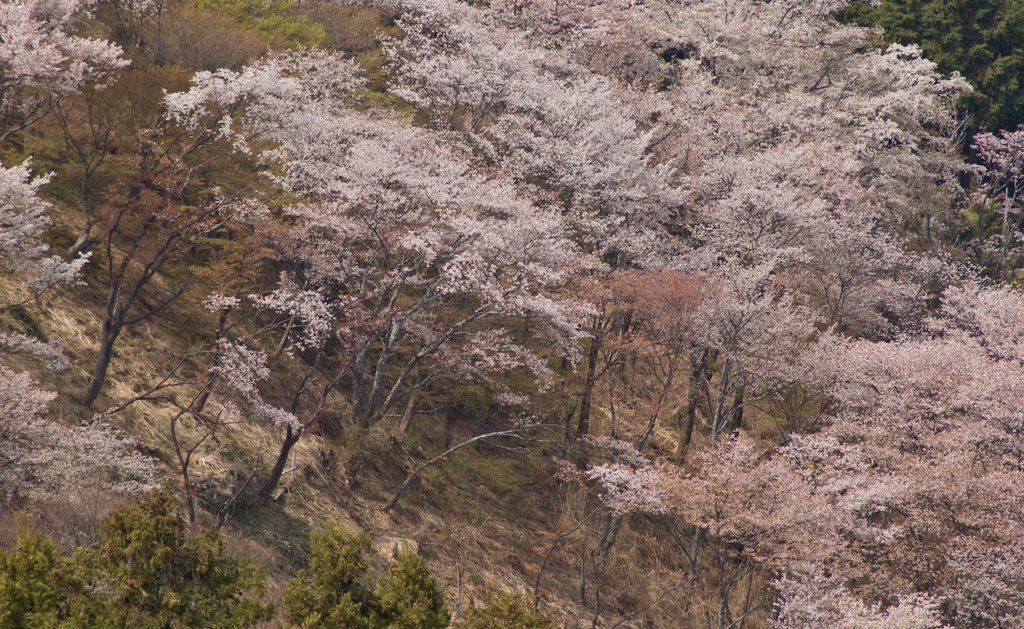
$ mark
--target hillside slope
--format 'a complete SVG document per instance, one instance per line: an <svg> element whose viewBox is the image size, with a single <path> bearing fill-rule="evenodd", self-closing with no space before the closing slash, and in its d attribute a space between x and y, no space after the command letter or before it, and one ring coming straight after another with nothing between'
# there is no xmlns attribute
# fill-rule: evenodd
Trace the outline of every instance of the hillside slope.
<svg viewBox="0 0 1024 629"><path fill-rule="evenodd" d="M0 481L4 494L0 533L0 624L43 626L549 627L1002 627L1021 622L1021 466L1024 300L1015 286L1021 264L1020 132L980 133L972 139L977 165L963 161L957 103L971 87L957 75L945 76L913 46L881 47L876 33L842 22L845 1L706 2L381 0L377 2L182 0L164 2L11 0L0 5Z"/></svg>

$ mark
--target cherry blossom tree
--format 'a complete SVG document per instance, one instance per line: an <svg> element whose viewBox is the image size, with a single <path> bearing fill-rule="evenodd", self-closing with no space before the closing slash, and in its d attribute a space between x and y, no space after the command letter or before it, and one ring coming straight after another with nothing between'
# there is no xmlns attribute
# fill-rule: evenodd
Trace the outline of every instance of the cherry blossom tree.
<svg viewBox="0 0 1024 629"><path fill-rule="evenodd" d="M274 181L302 201L283 208L293 227L280 237L279 247L290 269L278 289L255 299L256 305L290 320L280 346L329 356L337 372L326 380L310 417L287 425L280 462L322 408L328 393L344 382L350 387L352 416L356 426L369 427L434 379L452 372L488 383L494 373L525 366L543 384L552 377L544 359L517 343L513 335L522 325L549 339L555 352L573 359L587 305L562 292L575 275L596 263L571 242L561 213L523 197L505 180L491 176L460 146L445 135L416 127L392 115L350 109L359 81L351 64L308 53L280 56L236 72L200 73L191 91L167 98L174 118L192 126L197 120L219 119L220 134L240 151L247 151L254 136L274 142L276 149L264 155L282 166Z"/></svg>
<svg viewBox="0 0 1024 629"><path fill-rule="evenodd" d="M884 602L887 596L928 596L942 603L943 619L952 626L997 626L1018 614L1021 602L1007 574L988 576L980 556L1013 555L1022 509L1013 492L1003 489L1019 481L1019 402L1011 392L1021 385L1020 361L1000 359L977 342L979 329L969 324L964 328L947 322L937 336L886 343L825 340L826 346L816 357L820 382L838 402L828 426L817 434L794 437L783 454L850 519L844 537L851 557L840 574L863 584L860 594L871 601Z"/></svg>
<svg viewBox="0 0 1024 629"><path fill-rule="evenodd" d="M711 441L716 442L724 433L738 431L742 426L742 414L745 407L773 393L790 380L788 360L797 355L801 346L812 334L816 318L813 312L799 305L792 294L773 280L773 264L767 263L751 268L725 266L717 270L707 298L702 302L698 315L698 342L722 362L717 372L705 369L703 389L706 397Z"/></svg>
<svg viewBox="0 0 1024 629"><path fill-rule="evenodd" d="M717 448L705 450L695 461L696 469L690 474L675 473L676 478L667 483L677 515L686 527L677 540L690 561L690 576L702 600L704 624L709 627L725 627L741 622L750 614L764 614L765 599L752 590L757 574L781 570L802 571L828 562L836 555L843 517L780 457L761 451L742 434ZM710 569L700 570L700 555L709 555ZM743 595L737 597L733 592L743 589Z"/></svg>
<svg viewBox="0 0 1024 629"><path fill-rule="evenodd" d="M100 421L69 427L41 418L54 394L40 390L29 374L15 371L3 363L18 353L39 359L48 370L60 371L70 367L59 345L19 333L0 331L0 431L3 435L0 451L0 487L6 498L47 496L70 488L98 484L126 493L138 493L154 486L155 470L152 461L139 453L132 441ZM76 1L50 2L23 0L0 5L0 144L46 116L53 103L78 89L85 81L98 80L128 63L120 58L120 49L106 42L70 34L71 21L86 5ZM81 256L69 262L49 254L42 234L49 224L47 204L38 194L49 176L32 176L30 160L16 167L0 167L0 268L13 282L6 285L10 292L0 296L0 312L32 301L59 284L74 283L89 256Z"/></svg>
<svg viewBox="0 0 1024 629"><path fill-rule="evenodd" d="M48 112L54 100L75 92L86 81L101 77L127 65L118 46L102 40L81 37L71 33L71 25L77 14L87 9L89 3L78 0L16 0L0 6L0 129L0 142L37 121Z"/></svg>
<svg viewBox="0 0 1024 629"><path fill-rule="evenodd" d="M726 277L744 272L762 276L775 300L785 294L804 330L790 337L791 348L807 337L816 318L804 304L820 311L824 323L859 332L888 335L893 322L907 318L936 269L905 254L903 242L886 231L904 222L930 197L938 207L955 191L956 162L948 154L956 124L950 104L966 85L956 77L944 79L914 49L895 47L882 53L866 51L867 31L835 22L834 14L844 3L777 2L766 8L740 2L724 14L716 3L622 3L618 8L619 41L646 41L648 50L675 50L659 58L659 75L672 79L654 94L619 65L582 62L563 31L608 30L589 2L499 3L486 9L455 3L404 3L403 35L390 46L400 74L392 91L417 107L434 127L461 132L478 153L546 192L555 192L576 217L573 236L585 247L600 250L613 264L666 265ZM714 435L720 434L726 415L738 423L746 383L734 374L736 359L718 356L720 340L711 339L691 362L701 381L721 372L722 404L708 403ZM591 355L583 390L590 391L598 373L604 326L591 325ZM779 388L781 365L749 369L764 380L760 395ZM588 102L586 122L573 118L579 100ZM607 161L609 142L615 142L615 165ZM743 338L732 349L743 353Z"/></svg>
<svg viewBox="0 0 1024 629"><path fill-rule="evenodd" d="M768 617L773 594L759 587L765 578L788 571L803 574L841 558L844 515L825 499L786 459L775 452L758 447L743 434L701 452L687 471L675 465L650 463L628 444L617 445L606 438L590 438L615 453L612 462L589 466L585 476L596 484L613 514L611 529L606 528L604 543L617 532L625 514L644 513L667 518L676 549L682 554L687 587L700 603L690 622L714 629L747 622L750 617Z"/></svg>
<svg viewBox="0 0 1024 629"><path fill-rule="evenodd" d="M0 362L0 431L4 435L0 452L0 488L8 499L18 496L40 497L71 488L97 483L121 492L138 493L153 487L156 475L152 461L140 454L132 441L100 421L70 428L41 418L46 406L56 395L38 389L29 374L16 372ZM20 282L14 286L16 293L5 295L0 304L0 311L31 301L56 285L75 281L88 257L81 257L70 263L57 256L47 256L47 247L40 239L49 219L43 214L47 204L38 197L38 188L47 178L32 178L27 164L13 168L0 168L0 268ZM70 367L59 345L18 333L0 332L0 360L20 353L41 360L47 369L61 371Z"/></svg>
<svg viewBox="0 0 1024 629"><path fill-rule="evenodd" d="M401 125L399 121L351 114L335 120L334 131L321 145L305 141L291 145L303 151L289 166L287 186L310 201L287 210L296 220L292 253L304 280L324 295L335 295L330 307L346 356L342 363L350 377L352 416L358 426L368 427L438 377L453 373L472 380L491 382L494 374L523 366L544 384L552 378L544 359L518 343L513 335L517 326L527 326L534 335L550 339L552 349L573 359L586 306L561 292L568 282L589 264L567 238L563 222L556 212L535 206L501 182L488 181L428 133ZM308 175L313 167L330 176L320 181Z"/></svg>
<svg viewBox="0 0 1024 629"><path fill-rule="evenodd" d="M238 209L231 198L205 198L198 210L171 204L150 205L154 201L138 191L113 211L101 237L104 276L107 284L99 351L93 369L89 385L82 397L83 405L90 406L97 400L106 382L108 369L114 356L115 344L125 330L159 313L182 294L184 286L155 297L150 305L143 301L153 281L169 262L179 259L192 249L199 238L223 226Z"/></svg>
<svg viewBox="0 0 1024 629"><path fill-rule="evenodd" d="M638 4L632 0L620 0L600 2L593 0L503 0L489 4L489 8L500 23L523 31L544 49L569 51L573 59L595 72L601 74L613 73L627 78L629 82L644 85L655 85L665 78L665 71L657 50L653 50L643 41L643 16L632 8Z"/></svg>
<svg viewBox="0 0 1024 629"><path fill-rule="evenodd" d="M431 125L460 132L483 158L504 168L518 183L536 185L555 202L572 210L574 236L589 250L600 249L626 258L645 259L658 253L660 227L678 199L673 185L675 165L658 157L653 150L665 134L654 121L658 106L650 93L633 89L623 82L594 73L559 51L538 46L521 32L504 26L487 11L456 2L431 3L401 2L405 14L399 24L405 34L391 43L389 52L398 65L399 77L391 91L430 115Z"/></svg>
<svg viewBox="0 0 1024 629"><path fill-rule="evenodd" d="M269 90L278 105L303 101L295 79L286 80L280 61L269 62L258 76L246 75L243 83L229 82L230 74L198 73L196 90L166 95L161 116L151 128L140 131L133 178L121 198L110 200L99 241L107 292L98 356L82 402L92 406L102 391L117 340L125 330L161 312L185 291L183 284L161 294L154 291L154 281L169 264L186 259L204 236L239 223L252 222L268 210L260 201L259 183L247 178L257 167L265 152L252 149L247 142L259 142L266 128L257 126L242 128L237 134L229 123L251 103L267 103L252 97L261 88ZM348 77L351 72L349 64L332 64L323 55L295 55L296 72L310 69L321 60L331 70L309 80L320 80L317 87L323 90L322 101L333 83L325 82L329 75Z"/></svg>
<svg viewBox="0 0 1024 629"><path fill-rule="evenodd" d="M19 281L12 286L13 293L5 294L0 302L0 312L31 301L47 290L59 284L74 281L82 265L87 261L84 257L70 264L55 256L47 256L47 247L40 239L49 219L43 214L47 204L38 196L38 189L47 178L32 178L27 164L13 168L0 168L0 268L10 277ZM8 385L5 391L4 416L15 422L24 422L34 417L52 397L34 388L28 374L17 374L3 367ZM66 369L68 365L59 346L21 333L0 332L0 348L4 349L1 355L19 353L42 358L52 369Z"/></svg>
<svg viewBox="0 0 1024 629"><path fill-rule="evenodd" d="M28 163L8 169L0 166L0 268L22 281L16 294L5 296L0 306L5 309L14 304L26 303L59 284L74 281L88 257L80 257L71 262L66 262L59 257L46 255L49 248L42 241L43 232L50 223L44 212L48 204L39 197L39 188L48 181L48 177L33 177Z"/></svg>
<svg viewBox="0 0 1024 629"><path fill-rule="evenodd" d="M609 377L616 381L615 392L609 395L610 410L613 415L612 433L614 437L621 414L633 414L641 428L636 444L638 450L643 450L651 440L660 417L670 409L685 407L681 414L692 418L698 400L697 379L691 378L685 390L681 386L686 368L700 352L697 343L698 312L702 302L704 285L702 278L671 270L659 270L646 272L621 272L612 277L608 284L614 310L624 329L606 343L616 351L615 372ZM681 427L684 435L686 431L684 418Z"/></svg>
<svg viewBox="0 0 1024 629"><path fill-rule="evenodd" d="M777 606L778 616L773 625L780 628L818 626L832 626L846 629L898 627L902 629L932 629L947 626L942 623L936 601L924 595L914 595L902 597L895 603L885 608L869 606L849 594L842 586L816 574L816 576L801 580L790 578L783 579L779 585L781 598Z"/></svg>
<svg viewBox="0 0 1024 629"><path fill-rule="evenodd" d="M827 552L801 564L794 549L811 538L745 560L750 570L801 571L800 582L840 554L857 557L854 579L877 571L870 587L854 592L841 585L833 595L859 601L844 623L934 624L940 600L944 622L952 622L950 583L937 584L936 565L959 561L957 522L985 529L973 543L999 549L1003 539L987 523L987 508L968 513L962 498L986 482L999 486L1007 480L993 453L1013 442L1005 419L1015 415L991 381L1016 382L1015 366L979 348L980 320L963 330L946 327L934 338L913 336L929 325L925 302L950 282L943 260L914 252L934 248L949 229L962 166L952 152L960 129L951 104L968 86L958 77L940 77L914 47L871 48L868 31L836 21L846 2L810 3L794 0L767 3L665 2L616 4L620 18L611 26L587 2L545 3L498 2L486 8L456 3L403 2L402 35L389 45L398 73L392 91L414 106L430 127L461 136L473 153L559 203L573 220L571 236L584 250L598 251L609 266L684 269L705 284L690 330L692 340L672 353L672 379L687 357L692 368L690 400L700 398L714 449L697 458L724 456L733 446L726 434L743 434L743 410L797 388L818 399L820 433L796 436L777 453L767 446L763 461L748 447L744 464L765 472L751 494L800 496L821 506L816 516L833 521ZM614 33L613 42L645 41L647 50L665 52L628 68L628 56L610 50L605 64L587 52L591 33ZM606 331L630 328L606 314L593 325L585 389L616 359L599 362ZM724 499L744 497L742 473L730 467L716 490ZM963 359L983 378L960 380L942 372ZM639 402L639 391L619 390L618 408ZM577 102L588 102L592 123L576 118ZM883 566L871 557L882 546L892 555ZM849 344L836 334L883 339ZM973 475L952 483L953 470L970 468ZM948 540L924 552L920 538ZM926 479L926 470L943 477L947 490ZM963 443L980 451L968 466ZM752 538L770 540L777 533L758 529ZM984 323L998 329L1009 310ZM809 537L822 523L802 520ZM622 149L605 158L611 137ZM649 91L651 77L659 77L661 91ZM803 476L810 459L819 474ZM684 521L700 522L700 513L686 513ZM739 527L740 512L723 519ZM889 587L900 602L879 595ZM727 525L712 537L728 540ZM990 583L979 591L1008 591ZM958 318L974 316L965 304Z"/></svg>

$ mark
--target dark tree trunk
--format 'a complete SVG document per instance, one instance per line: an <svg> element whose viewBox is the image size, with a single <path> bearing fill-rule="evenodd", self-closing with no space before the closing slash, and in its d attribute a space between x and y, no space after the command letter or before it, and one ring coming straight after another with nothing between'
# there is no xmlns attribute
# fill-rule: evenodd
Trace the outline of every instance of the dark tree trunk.
<svg viewBox="0 0 1024 629"><path fill-rule="evenodd" d="M369 428L370 418L366 388L366 367L368 347L363 347L353 362L352 373L352 419L359 428L364 430Z"/></svg>
<svg viewBox="0 0 1024 629"><path fill-rule="evenodd" d="M612 548L617 540L623 521L623 516L616 514L608 513L604 518L599 546L602 556L606 555Z"/></svg>
<svg viewBox="0 0 1024 629"><path fill-rule="evenodd" d="M674 456L677 463L682 462L691 443L696 418L696 414L705 385L705 375L710 353L706 348L699 355L695 355L691 363L691 371L688 392L688 397L680 427L680 434Z"/></svg>
<svg viewBox="0 0 1024 629"><path fill-rule="evenodd" d="M562 441L564 446L569 443L572 437L572 433L571 422L576 410L576 405L574 404L565 409L562 420Z"/></svg>
<svg viewBox="0 0 1024 629"><path fill-rule="evenodd" d="M719 390L712 414L711 421L711 440L713 444L717 445L719 437L726 427L726 422L732 408L726 409L726 398L730 384L732 365L731 359L726 357L723 364L721 378L719 384Z"/></svg>
<svg viewBox="0 0 1024 629"><path fill-rule="evenodd" d="M95 365L91 381L83 399L83 404L88 407L92 407L103 388L112 358L114 345L123 327L116 323L112 323L108 320L104 322L100 352Z"/></svg>
<svg viewBox="0 0 1024 629"><path fill-rule="evenodd" d="M202 413L209 398L212 392L217 379L215 373L211 373L204 384L203 388L196 397L189 411L196 415Z"/></svg>
<svg viewBox="0 0 1024 629"><path fill-rule="evenodd" d="M676 361L673 359L666 374L664 382L654 409L649 418L647 426L644 432L638 441L637 446L637 451L642 451L648 444L653 435L653 432L656 426L658 418L667 398L669 391L673 384L676 367Z"/></svg>
<svg viewBox="0 0 1024 629"><path fill-rule="evenodd" d="M744 399L745 387L740 387L734 396L731 417L731 433L736 436L742 428L744 409Z"/></svg>
<svg viewBox="0 0 1024 629"><path fill-rule="evenodd" d="M587 373L581 398L580 405L580 413L578 421L576 435L577 437L588 434L589 430L589 420L591 412L593 391L596 381L597 366L601 342L600 337L595 335L591 340L588 356Z"/></svg>
<svg viewBox="0 0 1024 629"><path fill-rule="evenodd" d="M300 440L301 433L295 431L291 426L287 426L285 436L280 449L279 454L270 475L261 488L259 494L260 499L264 501L269 501L273 496L273 494L285 470L290 453L295 444Z"/></svg>

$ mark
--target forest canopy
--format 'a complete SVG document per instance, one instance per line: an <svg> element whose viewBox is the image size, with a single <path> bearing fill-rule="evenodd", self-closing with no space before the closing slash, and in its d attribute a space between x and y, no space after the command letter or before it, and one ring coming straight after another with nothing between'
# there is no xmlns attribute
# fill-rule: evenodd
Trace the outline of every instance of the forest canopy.
<svg viewBox="0 0 1024 629"><path fill-rule="evenodd" d="M19 626L434 627L975 628L1024 626L1024 293L1024 130L1019 130L1019 9L1014 2L851 4L843 0L0 0L0 622Z"/></svg>

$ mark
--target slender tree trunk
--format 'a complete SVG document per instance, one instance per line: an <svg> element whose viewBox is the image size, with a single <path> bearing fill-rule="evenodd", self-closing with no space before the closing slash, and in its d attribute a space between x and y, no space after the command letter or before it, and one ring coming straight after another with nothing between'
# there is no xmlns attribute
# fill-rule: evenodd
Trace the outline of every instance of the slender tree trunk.
<svg viewBox="0 0 1024 629"><path fill-rule="evenodd" d="M567 445L572 440L572 431L571 422L576 410L576 405L574 404L565 409L562 420L562 441L563 445Z"/></svg>
<svg viewBox="0 0 1024 629"><path fill-rule="evenodd" d="M706 371L709 360L710 352L707 348L692 358L687 402L680 427L680 434L674 454L674 458L677 463L681 463L685 458L686 453L692 441L693 430L695 425L696 415L700 400L706 384Z"/></svg>
<svg viewBox="0 0 1024 629"><path fill-rule="evenodd" d="M657 422L658 412L656 411L650 415L644 431L638 440L637 445L637 450L642 452L646 447L650 440Z"/></svg>
<svg viewBox="0 0 1024 629"><path fill-rule="evenodd" d="M603 522L601 539L600 540L600 548L602 555L606 555L612 548L617 540L623 521L623 516L609 513L605 518Z"/></svg>
<svg viewBox="0 0 1024 629"><path fill-rule="evenodd" d="M586 573L587 563L585 550L581 553L580 576L579 588L580 602L584 605L586 602L586 588L587 580Z"/></svg>
<svg viewBox="0 0 1024 629"><path fill-rule="evenodd" d="M282 476L287 465L289 456L293 447L300 439L301 433L294 430L291 426L287 426L285 436L280 449L279 454L270 475L261 488L259 494L260 499L264 501L269 501L272 497L275 490Z"/></svg>
<svg viewBox="0 0 1024 629"><path fill-rule="evenodd" d="M748 571L745 589L745 593L743 606L741 610L741 615L738 621L738 625L737 629L745 629L747 619L750 613L753 590L753 578L754 574L753 570Z"/></svg>
<svg viewBox="0 0 1024 629"><path fill-rule="evenodd" d="M725 573L724 559L721 554L721 550L717 550L715 554L716 558L716 566L718 574L719 605L718 624L718 629L726 629L732 626L732 617L730 605L731 584Z"/></svg>
<svg viewBox="0 0 1024 629"><path fill-rule="evenodd" d="M1000 251L998 263L998 272L1001 277L1005 267L1009 236L1009 208L1012 202L1008 194L1004 199L1001 215L1001 236Z"/></svg>
<svg viewBox="0 0 1024 629"><path fill-rule="evenodd" d="M638 441L637 446L637 451L642 451L649 442L653 434L658 418L667 398L669 391L673 385L676 368L676 364L674 360L669 367L655 407L650 416L645 430Z"/></svg>
<svg viewBox="0 0 1024 629"><path fill-rule="evenodd" d="M456 565L456 592L455 613L456 619L461 615L462 601L462 585L463 567L461 563Z"/></svg>
<svg viewBox="0 0 1024 629"><path fill-rule="evenodd" d="M211 371L208 375L205 383L202 389L196 397L190 409L191 412L197 415L202 413L215 385L217 378L217 373Z"/></svg>
<svg viewBox="0 0 1024 629"><path fill-rule="evenodd" d="M678 464L686 458L686 452L693 441L693 428L697 418L697 408L700 404L700 397L708 383L705 373L708 368L708 363L711 356L711 349L704 348L699 353L694 353L690 360L690 376L689 389L686 396L686 405L681 424L679 424L679 440L676 444L676 452L672 454Z"/></svg>
<svg viewBox="0 0 1024 629"><path fill-rule="evenodd" d="M365 385L367 356L369 349L366 345L359 352L355 361L353 361L352 372L352 416L354 422L359 428L364 429L369 428L369 421Z"/></svg>
<svg viewBox="0 0 1024 629"><path fill-rule="evenodd" d="M730 430L732 435L737 435L742 428L744 409L744 405L745 387L741 386L734 395L731 412L731 425Z"/></svg>
<svg viewBox="0 0 1024 629"><path fill-rule="evenodd" d="M596 374L600 348L601 344L600 337L596 334L591 340L588 355L587 372L580 403L580 413L577 426L576 437L588 434L589 430L589 421L591 412L593 391L596 383Z"/></svg>
<svg viewBox="0 0 1024 629"><path fill-rule="evenodd" d="M279 356L283 351L287 344L287 341L293 328L297 315L293 312L290 317L284 331L274 352L274 356Z"/></svg>
<svg viewBox="0 0 1024 629"><path fill-rule="evenodd" d="M696 579L698 575L698 560L700 551L703 545L706 533L705 529L698 527L695 530L690 546L689 563L690 573L692 577Z"/></svg>
<svg viewBox="0 0 1024 629"><path fill-rule="evenodd" d="M122 325L108 321L104 321L100 352L96 362L90 384L83 399L83 404L87 407L91 407L98 397L104 385L112 358L114 345L122 329Z"/></svg>
<svg viewBox="0 0 1024 629"><path fill-rule="evenodd" d="M94 171L90 165L86 165L81 187L82 201L82 224L79 235L76 241L68 251L68 256L73 258L86 251L91 243L90 235L94 222L93 216L92 189L92 175Z"/></svg>
<svg viewBox="0 0 1024 629"><path fill-rule="evenodd" d="M388 412L395 399L393 395L388 395L385 406L381 406L381 395L385 387L384 381L387 365L392 356L394 344L400 331L401 322L396 319L391 321L386 335L383 341L381 351L375 364L373 377L369 392L367 396L366 409L363 415L361 428L366 429L377 418L381 417ZM402 384L398 382L395 386Z"/></svg>
<svg viewBox="0 0 1024 629"><path fill-rule="evenodd" d="M401 435L407 433L411 422L416 402L416 393L412 392L407 400L406 406L400 419L398 426L398 430Z"/></svg>
<svg viewBox="0 0 1024 629"><path fill-rule="evenodd" d="M190 477L190 455L183 454L184 449L178 437L177 428L178 422L183 413L180 413L171 420L171 433L172 441L179 464L186 501L186 505L190 524L195 524L196 518L195 497L193 488Z"/></svg>
<svg viewBox="0 0 1024 629"><path fill-rule="evenodd" d="M208 371L206 380L203 387L194 400L191 406L190 411L195 415L202 413L218 379L218 373L217 369L221 363L221 355L219 350L214 352L211 367ZM216 336L218 341L224 337L230 310L231 309L222 309L219 315Z"/></svg>
<svg viewBox="0 0 1024 629"><path fill-rule="evenodd" d="M725 420L728 412L725 406L725 399L727 395L730 384L731 370L732 365L731 361L727 356L723 364L721 380L719 384L719 392L712 417L712 430L711 437L712 443L716 444L724 426Z"/></svg>

